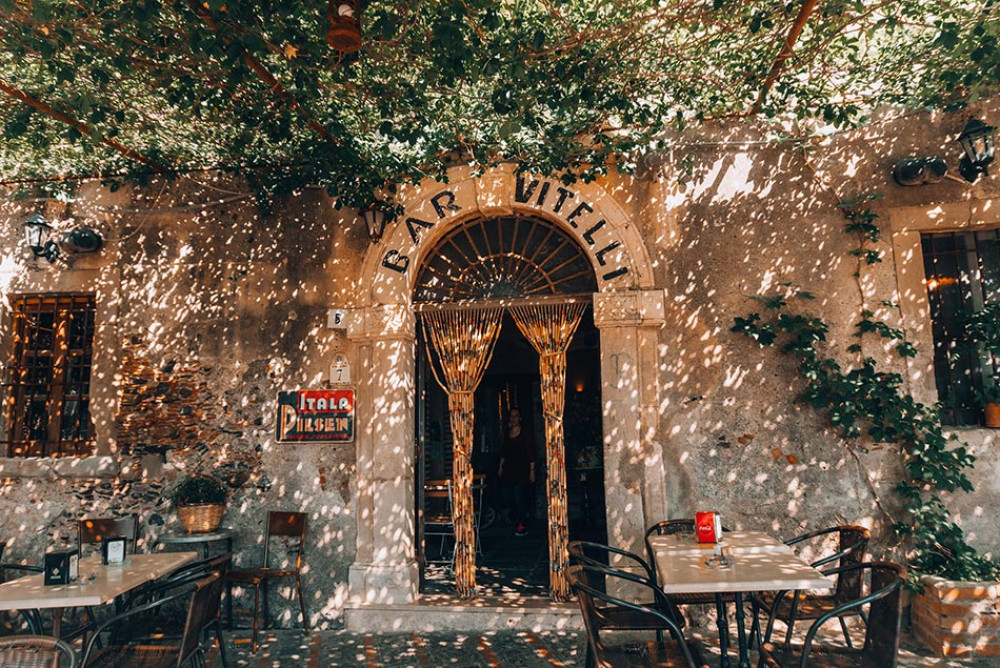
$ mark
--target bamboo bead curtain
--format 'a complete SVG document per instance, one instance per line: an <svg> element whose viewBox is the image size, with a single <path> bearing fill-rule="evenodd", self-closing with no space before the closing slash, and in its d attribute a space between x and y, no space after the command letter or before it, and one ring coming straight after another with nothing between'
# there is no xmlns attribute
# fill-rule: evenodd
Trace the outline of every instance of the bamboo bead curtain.
<svg viewBox="0 0 1000 668"><path fill-rule="evenodd" d="M503 311L499 308L426 312L422 319L426 334L424 340L432 344L440 363L444 381L435 373L435 378L447 394L453 438L453 522L455 529L455 578L458 597L464 599L476 597L474 513L472 491L473 471L471 461L474 421L474 394L489 363L499 330Z"/></svg>
<svg viewBox="0 0 1000 668"><path fill-rule="evenodd" d="M568 525L567 492L563 422L565 394L566 352L581 320L586 305L579 303L511 307L510 312L520 330L539 354L542 400L545 424L550 576L549 596L554 602L568 599L569 585L566 576L568 564Z"/></svg>
<svg viewBox="0 0 1000 668"><path fill-rule="evenodd" d="M473 598L476 594L474 511L471 489L473 474L471 463L474 421L474 394L489 363L500 328L503 309L493 308L427 312L423 314L422 322L426 333L424 340L434 348L442 371L443 381L434 370L435 378L447 394L454 442L453 475L453 519L456 537L455 574L457 593L460 598ZM545 424L550 576L550 598L555 601L567 600L569 592L566 570L568 563L568 517L563 418L565 393L566 351L579 325L586 305L581 303L510 307L510 312L519 329L539 355L542 400Z"/></svg>

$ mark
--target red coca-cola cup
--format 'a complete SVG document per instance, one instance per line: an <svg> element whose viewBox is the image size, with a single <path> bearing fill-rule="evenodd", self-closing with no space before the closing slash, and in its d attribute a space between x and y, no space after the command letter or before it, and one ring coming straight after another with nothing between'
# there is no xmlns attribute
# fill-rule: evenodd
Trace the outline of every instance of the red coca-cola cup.
<svg viewBox="0 0 1000 668"><path fill-rule="evenodd" d="M718 512L710 511L705 512L697 512L695 519L696 536L699 543L719 543L722 537L722 527Z"/></svg>

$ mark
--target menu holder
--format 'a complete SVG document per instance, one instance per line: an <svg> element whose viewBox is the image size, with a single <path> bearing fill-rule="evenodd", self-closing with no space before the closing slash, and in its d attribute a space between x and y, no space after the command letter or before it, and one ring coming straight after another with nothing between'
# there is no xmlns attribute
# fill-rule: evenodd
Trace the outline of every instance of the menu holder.
<svg viewBox="0 0 1000 668"><path fill-rule="evenodd" d="M126 539L123 537L115 536L102 539L102 561L104 565L116 565L123 564L126 559Z"/></svg>
<svg viewBox="0 0 1000 668"><path fill-rule="evenodd" d="M77 580L79 573L79 551L75 548L66 548L48 552L44 556L43 585L65 585Z"/></svg>

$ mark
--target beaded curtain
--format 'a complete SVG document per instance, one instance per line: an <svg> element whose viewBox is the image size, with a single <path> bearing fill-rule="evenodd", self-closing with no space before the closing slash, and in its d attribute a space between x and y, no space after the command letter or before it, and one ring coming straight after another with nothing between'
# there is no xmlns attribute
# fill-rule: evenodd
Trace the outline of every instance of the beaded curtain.
<svg viewBox="0 0 1000 668"><path fill-rule="evenodd" d="M434 377L447 394L454 449L452 482L453 490L453 521L455 529L455 578L458 597L465 600L476 596L476 581L474 513L472 490L473 472L471 458L475 412L474 407L474 394L489 363L499 331L503 311L499 307L489 309L446 310L423 313L422 321L426 334L423 341L432 343L444 377L444 383L434 370Z"/></svg>
<svg viewBox="0 0 1000 668"><path fill-rule="evenodd" d="M549 593L552 601L563 601L568 598L569 586L566 576L568 564L568 518L563 417L565 397L566 351L579 325L586 305L581 303L511 307L510 312L520 330L539 355L542 400L545 423L549 541L550 581Z"/></svg>

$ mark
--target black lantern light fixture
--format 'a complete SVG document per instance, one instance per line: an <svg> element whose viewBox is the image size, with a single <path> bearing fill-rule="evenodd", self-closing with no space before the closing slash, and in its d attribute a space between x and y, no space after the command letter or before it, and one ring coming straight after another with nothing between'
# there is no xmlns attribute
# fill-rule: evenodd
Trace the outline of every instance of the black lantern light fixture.
<svg viewBox="0 0 1000 668"><path fill-rule="evenodd" d="M40 257L44 258L53 264L60 254L59 246L51 238L53 227L41 214L34 214L24 223L25 237L26 243L32 251L34 260Z"/></svg>
<svg viewBox="0 0 1000 668"><path fill-rule="evenodd" d="M359 50L361 46L360 9L360 0L330 0L328 6L328 16L331 26L326 38L329 45L338 52L345 53L353 53Z"/></svg>
<svg viewBox="0 0 1000 668"><path fill-rule="evenodd" d="M965 153L959 163L959 171L962 177L969 182L975 182L981 174L988 174L988 165L994 161L994 150L992 141L996 128L971 117L958 139Z"/></svg>
<svg viewBox="0 0 1000 668"><path fill-rule="evenodd" d="M394 218L393 214L389 211L377 205L362 208L361 214L365 222L368 234L370 239L373 244L378 244L383 236L386 224Z"/></svg>

